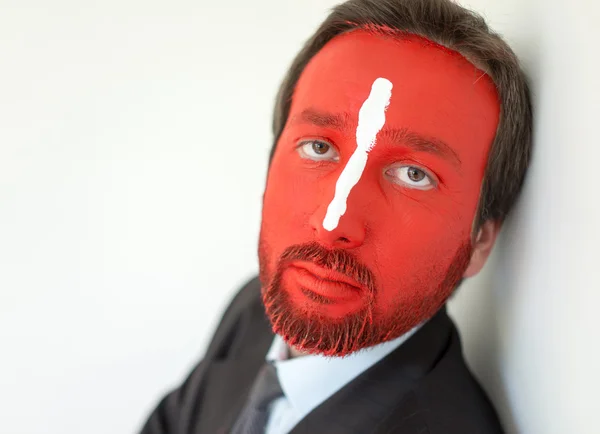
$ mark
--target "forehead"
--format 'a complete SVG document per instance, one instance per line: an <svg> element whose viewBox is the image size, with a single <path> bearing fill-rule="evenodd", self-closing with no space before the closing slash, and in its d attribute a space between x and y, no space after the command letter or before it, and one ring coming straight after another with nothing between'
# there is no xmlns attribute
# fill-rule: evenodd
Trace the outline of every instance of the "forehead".
<svg viewBox="0 0 600 434"><path fill-rule="evenodd" d="M459 54L417 36L394 38L359 30L338 36L325 45L311 60L300 77L293 96L290 118L309 108L330 113L349 114L352 121L356 122L360 107L368 96L373 82L379 77L385 77L393 83L392 97L386 113L386 127L408 128L420 134L432 135L459 149L476 146L487 148L493 140L498 122L499 106L496 89L489 77Z"/></svg>

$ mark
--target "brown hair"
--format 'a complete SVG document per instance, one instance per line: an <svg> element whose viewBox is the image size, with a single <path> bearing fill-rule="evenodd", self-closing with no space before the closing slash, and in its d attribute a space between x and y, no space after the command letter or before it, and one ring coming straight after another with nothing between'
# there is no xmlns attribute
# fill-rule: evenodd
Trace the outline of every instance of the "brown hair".
<svg viewBox="0 0 600 434"><path fill-rule="evenodd" d="M503 221L515 202L524 180L531 153L532 129L532 115L529 92L525 76L514 53L499 35L490 30L482 17L448 0L350 0L337 6L306 43L293 62L282 83L276 98L273 123L274 142L270 156L271 160L277 143L287 120L295 86L306 65L325 44L337 35L356 29L378 29L398 37L408 34L418 35L460 53L479 68L486 72L496 85L501 105L498 128L489 155L481 190L481 194L475 228L487 220Z"/></svg>

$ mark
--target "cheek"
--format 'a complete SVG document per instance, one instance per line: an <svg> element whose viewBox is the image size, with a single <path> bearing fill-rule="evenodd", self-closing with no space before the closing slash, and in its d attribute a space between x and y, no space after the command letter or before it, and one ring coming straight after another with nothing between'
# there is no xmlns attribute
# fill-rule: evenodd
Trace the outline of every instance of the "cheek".
<svg viewBox="0 0 600 434"><path fill-rule="evenodd" d="M380 212L379 216L387 216L372 223L378 229L373 231L373 247L369 264L377 273L380 280L377 301L380 310L386 312L401 303L427 298L436 294L439 284L443 281L458 250L469 240L474 209L448 206L433 208L404 197L402 208L388 213Z"/></svg>
<svg viewBox="0 0 600 434"><path fill-rule="evenodd" d="M268 243L276 255L280 254L283 250L291 245L310 241L312 231L309 224L310 217L320 204L321 197L320 184L310 179L306 175L295 169L294 165L275 158L270 168L264 197L262 221L262 229L264 236L264 242Z"/></svg>

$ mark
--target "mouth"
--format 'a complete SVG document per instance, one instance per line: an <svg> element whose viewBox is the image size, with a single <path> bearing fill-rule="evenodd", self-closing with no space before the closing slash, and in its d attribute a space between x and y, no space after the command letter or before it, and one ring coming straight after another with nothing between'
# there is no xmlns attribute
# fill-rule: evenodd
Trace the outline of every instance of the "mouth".
<svg viewBox="0 0 600 434"><path fill-rule="evenodd" d="M361 298L367 289L355 280L344 274L337 271L324 268L311 262L303 261L295 261L289 264L290 269L293 270L296 280L306 294L306 290L310 291L318 295L320 300L326 299L330 302L338 302L355 301Z"/></svg>

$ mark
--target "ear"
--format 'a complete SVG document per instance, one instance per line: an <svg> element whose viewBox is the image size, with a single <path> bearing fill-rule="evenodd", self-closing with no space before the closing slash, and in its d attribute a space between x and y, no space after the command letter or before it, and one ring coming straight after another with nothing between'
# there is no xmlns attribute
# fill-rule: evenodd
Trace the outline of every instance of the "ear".
<svg viewBox="0 0 600 434"><path fill-rule="evenodd" d="M476 235L473 245L472 255L468 266L463 276L465 278L472 277L480 272L487 260L491 252L501 227L500 222L489 220L482 224Z"/></svg>

